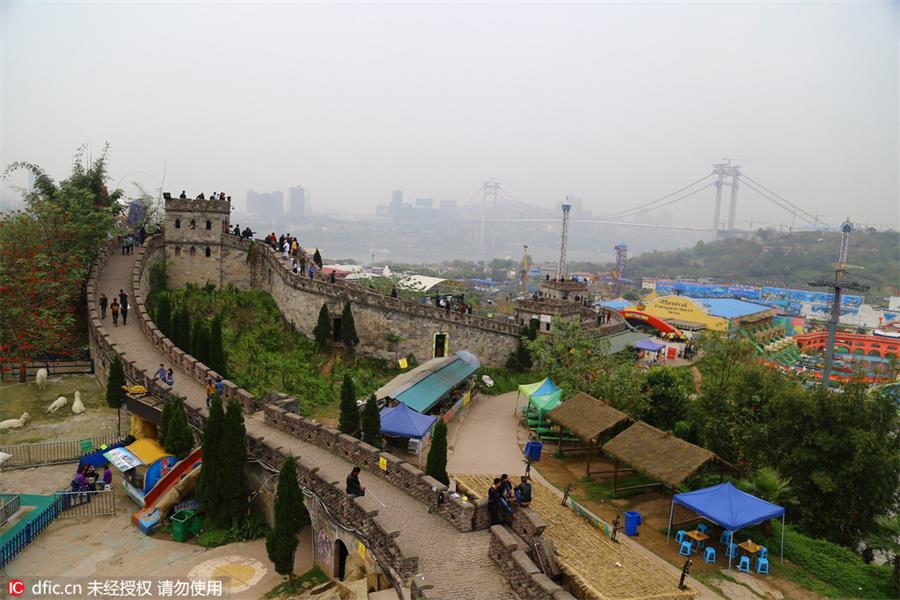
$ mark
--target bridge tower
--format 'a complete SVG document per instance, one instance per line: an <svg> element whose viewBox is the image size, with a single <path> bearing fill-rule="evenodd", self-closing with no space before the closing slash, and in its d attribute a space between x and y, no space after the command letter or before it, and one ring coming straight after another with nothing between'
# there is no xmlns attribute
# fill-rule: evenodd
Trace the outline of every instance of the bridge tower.
<svg viewBox="0 0 900 600"><path fill-rule="evenodd" d="M482 187L482 200L479 239L479 244L480 254L483 258L485 254L485 227L488 199L491 198L494 211L496 211L497 205L498 194L500 187L500 183L493 180L485 181Z"/></svg>
<svg viewBox="0 0 900 600"><path fill-rule="evenodd" d="M730 159L723 159L727 162L720 163L713 165L714 172L717 176L716 182L714 183L716 190L713 229L713 238L718 240L719 234L719 230L721 223L721 214L722 188L725 184L724 182L726 173L726 169L730 163Z"/></svg>
<svg viewBox="0 0 900 600"><path fill-rule="evenodd" d="M728 230L734 232L736 220L736 212L738 192L741 173L741 167L737 165L730 166L726 170L727 175L731 176L731 187L730 204L728 224Z"/></svg>

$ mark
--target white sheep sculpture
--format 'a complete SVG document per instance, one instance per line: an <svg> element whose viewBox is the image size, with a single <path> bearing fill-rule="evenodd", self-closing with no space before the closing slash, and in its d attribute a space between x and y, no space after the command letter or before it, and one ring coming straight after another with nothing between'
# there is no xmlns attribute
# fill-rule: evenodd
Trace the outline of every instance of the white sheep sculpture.
<svg viewBox="0 0 900 600"><path fill-rule="evenodd" d="M80 391L76 391L75 394L74 400L72 404L71 409L74 414L81 414L85 412L86 408L82 402L80 394Z"/></svg>
<svg viewBox="0 0 900 600"><path fill-rule="evenodd" d="M12 458L12 455L4 452L0 452L0 466L1 466L10 459Z"/></svg>
<svg viewBox="0 0 900 600"><path fill-rule="evenodd" d="M37 370L35 382L39 390L43 391L46 386L48 378L48 372L46 368L41 368Z"/></svg>
<svg viewBox="0 0 900 600"><path fill-rule="evenodd" d="M47 413L54 413L67 404L67 400L65 396L60 396L53 402L49 405L47 409Z"/></svg>
<svg viewBox="0 0 900 600"><path fill-rule="evenodd" d="M0 422L0 431L18 428L20 428L24 426L26 422L30 417L29 413L24 412L20 418L16 419L8 419Z"/></svg>

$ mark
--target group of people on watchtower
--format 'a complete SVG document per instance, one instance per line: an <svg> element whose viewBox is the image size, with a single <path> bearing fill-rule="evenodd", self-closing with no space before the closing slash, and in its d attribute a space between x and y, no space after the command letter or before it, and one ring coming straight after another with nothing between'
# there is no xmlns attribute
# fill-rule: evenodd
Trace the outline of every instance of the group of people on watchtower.
<svg viewBox="0 0 900 600"><path fill-rule="evenodd" d="M516 507L528 507L532 500L532 485L528 476L521 476L519 484L513 487L508 475L504 473L499 477L494 479L492 485L488 490L488 506L491 525L500 524L511 524Z"/></svg>

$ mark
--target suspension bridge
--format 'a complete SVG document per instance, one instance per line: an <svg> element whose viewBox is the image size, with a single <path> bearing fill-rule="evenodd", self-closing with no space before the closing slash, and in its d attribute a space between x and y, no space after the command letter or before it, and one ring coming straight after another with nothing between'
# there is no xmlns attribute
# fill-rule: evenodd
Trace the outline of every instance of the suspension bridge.
<svg viewBox="0 0 900 600"><path fill-rule="evenodd" d="M724 159L712 166L712 170L697 180L655 199L630 207L598 215L585 215L579 211L574 211L571 220L578 223L655 229L710 232L715 239L722 235L739 233L737 215L739 191L746 189L791 215L791 230L798 227L818 229L829 226L821 220L820 215L812 213L780 195L747 174L731 159ZM559 223L558 206L552 208L538 206L521 201L503 188L499 182L491 180L485 182L462 207L476 207L480 202L480 213L476 213L479 227L480 249L484 250L485 231L491 224L508 223ZM677 225L647 222L646 215L678 204L709 190L712 197L712 216L710 224ZM723 213L723 195L725 188L730 190L726 217ZM574 199L568 196L563 203L571 205Z"/></svg>

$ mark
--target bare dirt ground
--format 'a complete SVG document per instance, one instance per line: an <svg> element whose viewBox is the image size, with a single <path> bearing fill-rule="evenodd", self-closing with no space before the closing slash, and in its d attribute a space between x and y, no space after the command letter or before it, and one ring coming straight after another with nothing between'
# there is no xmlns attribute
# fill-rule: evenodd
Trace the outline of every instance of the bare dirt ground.
<svg viewBox="0 0 900 600"><path fill-rule="evenodd" d="M32 382L0 385L0 420L19 418L23 412L29 412L30 418L22 428L0 431L0 445L79 439L117 431L117 410L107 407L104 394L96 380L91 375L74 375L51 378L43 392ZM75 391L80 391L81 399L87 410L82 415L74 415L71 410ZM66 406L54 413L47 413L47 407L61 395L68 399ZM122 421L123 431L127 434L128 424L127 417L123 412Z"/></svg>

